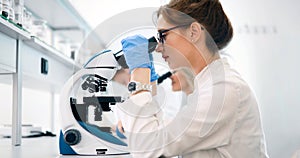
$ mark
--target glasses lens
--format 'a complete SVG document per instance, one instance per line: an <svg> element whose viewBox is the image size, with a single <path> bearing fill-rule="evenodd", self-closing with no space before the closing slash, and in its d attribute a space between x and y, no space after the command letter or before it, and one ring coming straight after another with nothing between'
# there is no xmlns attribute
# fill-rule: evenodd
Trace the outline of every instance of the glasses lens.
<svg viewBox="0 0 300 158"><path fill-rule="evenodd" d="M160 43L161 42L159 32L157 34L157 39Z"/></svg>
<svg viewBox="0 0 300 158"><path fill-rule="evenodd" d="M164 36L162 32L158 32L157 34L157 38L159 42L163 44L164 42Z"/></svg>
<svg viewBox="0 0 300 158"><path fill-rule="evenodd" d="M163 44L165 39L163 39L167 36L166 35L165 33L172 30L182 27L185 27L191 25L189 24L187 25L179 25L168 29L160 30L158 31L157 36L158 41Z"/></svg>

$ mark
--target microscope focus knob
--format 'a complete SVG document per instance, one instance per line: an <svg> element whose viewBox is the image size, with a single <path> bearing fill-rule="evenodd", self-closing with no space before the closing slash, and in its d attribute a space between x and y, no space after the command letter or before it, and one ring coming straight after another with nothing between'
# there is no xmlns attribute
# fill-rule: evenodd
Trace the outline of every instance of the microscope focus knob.
<svg viewBox="0 0 300 158"><path fill-rule="evenodd" d="M64 139L66 143L70 145L74 145L78 144L81 140L81 135L79 131L75 129L69 129L71 130L67 130L64 135Z"/></svg>

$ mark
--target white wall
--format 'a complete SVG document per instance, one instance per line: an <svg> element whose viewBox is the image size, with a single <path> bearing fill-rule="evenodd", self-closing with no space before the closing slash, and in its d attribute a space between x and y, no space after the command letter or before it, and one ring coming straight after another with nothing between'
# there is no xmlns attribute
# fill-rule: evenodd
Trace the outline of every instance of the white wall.
<svg viewBox="0 0 300 158"><path fill-rule="evenodd" d="M237 67L248 81L256 93L259 101L267 143L268 152L271 158L289 158L298 149L300 149L300 128L299 124L300 118L299 114L300 110L300 100L298 96L300 89L300 75L297 70L300 66L299 60L300 22L297 17L300 13L300 2L295 0L282 1L266 0L262 1L258 0L243 0L239 1L221 0L225 10L231 19L235 29L235 36L226 53L231 54Z"/></svg>

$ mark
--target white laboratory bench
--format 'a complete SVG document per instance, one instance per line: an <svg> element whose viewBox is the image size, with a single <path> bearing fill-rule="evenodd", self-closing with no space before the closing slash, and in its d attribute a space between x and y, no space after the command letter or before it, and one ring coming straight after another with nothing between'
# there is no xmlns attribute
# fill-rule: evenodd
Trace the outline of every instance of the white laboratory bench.
<svg viewBox="0 0 300 158"><path fill-rule="evenodd" d="M20 146L15 146L11 145L11 139L5 138L0 138L0 157L3 158L86 158L84 157L93 158L131 158L131 156L130 155L106 156L87 156L65 155L61 155L59 154L58 141L58 137L41 137L39 138L23 138L22 141L22 145Z"/></svg>
<svg viewBox="0 0 300 158"><path fill-rule="evenodd" d="M11 139L5 138L0 138L0 157L5 158L42 158L40 157L46 158L50 158L59 157L59 153L58 149L57 138L55 137L42 137L40 138L26 138L22 139L22 145L20 146L15 146L11 145Z"/></svg>

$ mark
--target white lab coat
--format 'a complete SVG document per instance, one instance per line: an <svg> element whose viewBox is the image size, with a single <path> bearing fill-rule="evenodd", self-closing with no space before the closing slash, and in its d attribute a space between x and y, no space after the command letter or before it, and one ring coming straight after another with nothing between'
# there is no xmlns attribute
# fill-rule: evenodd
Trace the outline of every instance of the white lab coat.
<svg viewBox="0 0 300 158"><path fill-rule="evenodd" d="M210 64L199 73L195 78L194 82L195 91L187 97L187 105L182 108L172 122L166 125L159 115L161 111L158 105L149 92L144 92L133 96L124 103L119 105L120 113L120 118L123 124L126 134L129 138L128 143L133 157L147 157L154 158L163 155L167 157L178 155L190 158L264 158L268 157L265 146L264 134L262 128L259 109L255 96L247 84L236 71L231 68L226 59L218 59Z"/></svg>
<svg viewBox="0 0 300 158"><path fill-rule="evenodd" d="M184 105L186 105L186 94L183 92L179 92L181 91L176 92L172 91L171 82L171 80L166 80L161 84L157 86L157 95L156 95L152 98L155 99L161 107L162 109L163 115L163 119L166 120L170 120L176 116L178 112L182 107Z"/></svg>

